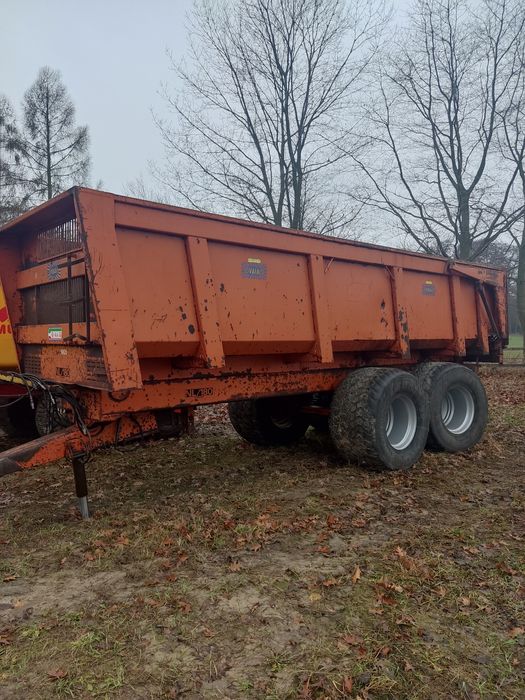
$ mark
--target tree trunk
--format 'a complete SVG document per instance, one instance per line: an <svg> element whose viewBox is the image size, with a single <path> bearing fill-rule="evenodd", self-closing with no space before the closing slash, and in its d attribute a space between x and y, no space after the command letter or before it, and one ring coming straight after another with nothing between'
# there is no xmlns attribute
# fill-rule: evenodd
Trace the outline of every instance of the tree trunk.
<svg viewBox="0 0 525 700"><path fill-rule="evenodd" d="M517 301L518 315L522 332L522 345L523 361L525 364L525 222L524 220L522 238L519 248L519 254L517 280L517 287L516 291L517 295Z"/></svg>
<svg viewBox="0 0 525 700"><path fill-rule="evenodd" d="M457 256L462 260L470 260L472 253L472 242L470 228L470 207L469 196L464 192L458 192L459 208L459 231Z"/></svg>
<svg viewBox="0 0 525 700"><path fill-rule="evenodd" d="M51 155L51 146L50 125L49 102L49 90L46 93L46 164L47 186L47 193L48 199L51 199L53 195L52 188Z"/></svg>

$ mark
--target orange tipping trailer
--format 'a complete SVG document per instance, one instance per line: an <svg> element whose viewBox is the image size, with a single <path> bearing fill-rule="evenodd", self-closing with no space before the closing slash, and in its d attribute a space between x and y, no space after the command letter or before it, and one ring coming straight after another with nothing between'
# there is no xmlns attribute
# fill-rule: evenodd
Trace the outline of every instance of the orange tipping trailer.
<svg viewBox="0 0 525 700"><path fill-rule="evenodd" d="M41 438L0 454L0 475L71 455L82 482L81 456L96 446L153 432L176 430L188 419L189 407L228 400L233 424L243 436L261 444L283 444L304 433L307 424L329 422L334 441L344 455L370 465L401 469L416 461L427 440L440 441L432 410L432 386L447 384L435 401L444 429L464 441L443 449L472 444L472 424L483 417L483 399L461 363L465 361L500 361L507 338L506 278L503 270L193 211L76 187L6 224L0 231L0 275L18 352L19 372L1 364L3 381L22 385L49 424ZM57 417L73 424L55 433ZM441 376L453 370L458 377L447 383Z"/></svg>

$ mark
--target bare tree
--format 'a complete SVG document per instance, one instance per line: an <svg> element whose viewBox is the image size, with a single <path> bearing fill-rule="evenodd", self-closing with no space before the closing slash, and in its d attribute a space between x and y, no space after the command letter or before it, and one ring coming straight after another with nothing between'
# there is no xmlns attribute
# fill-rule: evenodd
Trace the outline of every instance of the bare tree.
<svg viewBox="0 0 525 700"><path fill-rule="evenodd" d="M23 155L25 170L25 184L31 191L34 199L51 198L70 184L80 184L86 179L89 168L89 160L88 147L89 143L88 128L85 126L75 127L75 108L62 81L60 72L44 66L40 71L35 81L25 94L23 102L24 129L20 142L20 149Z"/></svg>
<svg viewBox="0 0 525 700"><path fill-rule="evenodd" d="M522 70L516 77L509 95L507 103L502 112L504 136L500 139L503 156L514 164L518 170L519 178L517 189L519 199L523 206L524 213L510 233L517 249L518 255L516 283L516 292L518 315L522 332L523 344L523 357L525 362L525 37L521 36L519 56L521 61Z"/></svg>
<svg viewBox="0 0 525 700"><path fill-rule="evenodd" d="M18 141L18 132L14 110L6 97L0 94L0 224L19 214L25 208L26 202L25 194L20 186L21 172L21 156Z"/></svg>
<svg viewBox="0 0 525 700"><path fill-rule="evenodd" d="M169 188L159 183L152 185L146 181L142 173L133 179L128 181L125 186L125 192L131 196L150 201L167 204L175 204L173 191Z"/></svg>
<svg viewBox="0 0 525 700"><path fill-rule="evenodd" d="M348 204L342 207L337 195L338 181L346 155L339 146L344 139L348 150L356 147L349 123L358 94L377 47L377 38L386 20L382 0L323 0L225 0L219 4L210 0L196 0L193 11L189 65L171 65L183 87L178 94L163 93L175 118L175 126L157 118L165 146L166 164L155 175L183 202L197 208L216 208L258 220L299 229L334 230L348 221Z"/></svg>
<svg viewBox="0 0 525 700"><path fill-rule="evenodd" d="M523 214L523 203L516 203L512 195L519 172L518 164L507 161L502 165L498 147L498 137L502 124L500 111L513 84L524 69L519 52L520 38L524 30L523 0L484 0L474 3L467 0L417 0L412 11L409 28L401 37L393 56L381 73L379 105L370 112L375 136L368 157L356 157L357 164L368 176L371 187L371 204L394 217L401 229L425 251L471 260L480 256L500 235L510 232Z"/></svg>

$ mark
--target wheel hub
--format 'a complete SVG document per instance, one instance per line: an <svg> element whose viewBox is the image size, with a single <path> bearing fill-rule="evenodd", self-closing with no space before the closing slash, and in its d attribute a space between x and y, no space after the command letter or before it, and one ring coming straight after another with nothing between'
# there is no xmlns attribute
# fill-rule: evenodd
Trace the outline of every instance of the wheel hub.
<svg viewBox="0 0 525 700"><path fill-rule="evenodd" d="M475 406L472 394L466 387L458 385L449 389L442 400L441 409L441 417L444 425L448 431L456 435L464 434L471 426L473 422L475 414Z"/></svg>
<svg viewBox="0 0 525 700"><path fill-rule="evenodd" d="M418 426L417 411L413 400L409 397L405 395L399 395L394 398L389 406L387 416L386 434L389 444L396 450L400 451L405 449L412 443Z"/></svg>

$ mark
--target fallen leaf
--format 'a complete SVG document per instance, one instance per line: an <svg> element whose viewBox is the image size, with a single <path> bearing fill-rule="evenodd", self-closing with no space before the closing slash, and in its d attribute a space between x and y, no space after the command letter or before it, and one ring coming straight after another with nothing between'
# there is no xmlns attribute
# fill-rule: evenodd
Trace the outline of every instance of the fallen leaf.
<svg viewBox="0 0 525 700"><path fill-rule="evenodd" d="M338 525L339 523L339 519L335 516L331 514L329 514L326 519L327 527L332 528Z"/></svg>
<svg viewBox="0 0 525 700"><path fill-rule="evenodd" d="M519 574L519 571L518 571L507 565L502 562L499 562L496 566L499 570L506 574L511 576L515 576Z"/></svg>
<svg viewBox="0 0 525 700"><path fill-rule="evenodd" d="M407 660L405 660L404 663L404 669L406 672L413 671L414 669L410 662Z"/></svg>
<svg viewBox="0 0 525 700"><path fill-rule="evenodd" d="M461 604L465 607L469 607L471 605L471 601L469 597L465 596L466 597L461 597L460 600Z"/></svg>
<svg viewBox="0 0 525 700"><path fill-rule="evenodd" d="M130 541L128 537L123 536L119 536L115 541L116 544L126 546L130 544Z"/></svg>
<svg viewBox="0 0 525 700"><path fill-rule="evenodd" d="M309 594L309 598L310 602L316 602L322 599L320 593L313 591L315 592L313 592Z"/></svg>
<svg viewBox="0 0 525 700"><path fill-rule="evenodd" d="M354 572L351 578L353 584L354 583L355 584L360 580L361 576L361 571L359 565L356 565Z"/></svg>
<svg viewBox="0 0 525 700"><path fill-rule="evenodd" d="M343 679L343 691L346 693L350 693L352 692L353 684L353 678L350 676L348 676Z"/></svg>
<svg viewBox="0 0 525 700"><path fill-rule="evenodd" d="M356 518L351 521L352 526L356 527L357 528L364 528L367 524L366 520L362 518Z"/></svg>
<svg viewBox="0 0 525 700"><path fill-rule="evenodd" d="M192 611L192 607L190 603L186 601L182 600L179 600L177 604L178 608L182 613L187 614L191 612Z"/></svg>
<svg viewBox="0 0 525 700"><path fill-rule="evenodd" d="M396 605L397 601L393 598L391 596L380 594L377 599L377 603L380 605L384 604L389 605Z"/></svg>
<svg viewBox="0 0 525 700"><path fill-rule="evenodd" d="M511 638L515 638L518 636L524 635L525 633L525 628L521 627L514 627L509 631L508 636Z"/></svg>
<svg viewBox="0 0 525 700"><path fill-rule="evenodd" d="M67 671L64 670L59 668L48 672L47 676L53 679L53 680L57 680L65 678L67 675Z"/></svg>
<svg viewBox="0 0 525 700"><path fill-rule="evenodd" d="M416 566L414 560L407 554L405 550L398 546L395 550L394 553L398 558L402 566L407 570L413 570Z"/></svg>
<svg viewBox="0 0 525 700"><path fill-rule="evenodd" d="M232 561L231 561L228 567L229 571L232 572L238 572L241 570L241 566L239 562L240 561L234 560Z"/></svg>
<svg viewBox="0 0 525 700"><path fill-rule="evenodd" d="M145 598L143 601L144 605L147 605L151 607L158 607L162 606L162 602L158 599L149 598Z"/></svg>
<svg viewBox="0 0 525 700"><path fill-rule="evenodd" d="M414 624L414 619L408 616L401 616L401 617L395 620L395 624L399 626L409 626Z"/></svg>
<svg viewBox="0 0 525 700"><path fill-rule="evenodd" d="M8 575L3 578L3 582L9 582L14 581L19 577L16 575Z"/></svg>
<svg viewBox="0 0 525 700"><path fill-rule="evenodd" d="M326 587L330 587L338 585L338 581L336 579L332 578L328 579L324 579L326 580L322 581L322 585Z"/></svg>
<svg viewBox="0 0 525 700"><path fill-rule="evenodd" d="M362 644L363 640L360 636L352 634L347 634L342 637L342 638L345 643L352 646L356 646Z"/></svg>
<svg viewBox="0 0 525 700"><path fill-rule="evenodd" d="M463 549L466 552L473 555L478 554L479 554L480 550L478 548L471 546L463 546L462 550Z"/></svg>

